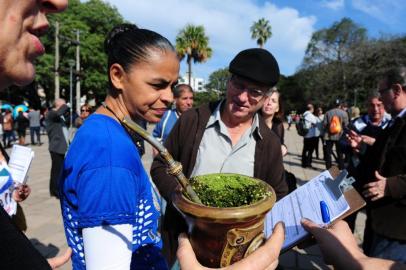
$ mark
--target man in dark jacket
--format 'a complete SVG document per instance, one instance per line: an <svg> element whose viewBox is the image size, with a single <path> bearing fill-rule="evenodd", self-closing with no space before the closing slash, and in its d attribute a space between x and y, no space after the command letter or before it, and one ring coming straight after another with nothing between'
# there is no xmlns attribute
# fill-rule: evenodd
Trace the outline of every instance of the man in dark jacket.
<svg viewBox="0 0 406 270"><path fill-rule="evenodd" d="M363 195L369 200L367 216L371 223L372 231L366 238L371 239L371 245L365 251L367 255L398 261L406 263L406 157L406 67L401 67L389 71L379 83L379 91L386 110L392 114L393 120L391 124L378 136L373 146L369 148L365 154L357 171L356 179L363 184ZM351 145L356 149L362 149L362 138L351 132Z"/></svg>
<svg viewBox="0 0 406 270"><path fill-rule="evenodd" d="M274 188L278 199L287 194L288 188L284 178L284 170L282 162L281 144L279 138L270 130L257 112L261 109L266 95L277 82L279 78L279 70L278 65L272 54L263 49L249 49L241 52L230 62L229 70L232 75L227 84L227 94L225 100L186 111L178 120L166 141L165 145L174 158L182 163L184 174L188 177L210 173L226 172L243 174L264 180ZM177 235L186 229L186 224L171 203L171 195L177 185L176 179L167 174L166 164L161 157L157 156L154 160L151 169L151 176L161 194L168 202L163 227L164 251L170 265L174 262L177 245Z"/></svg>
<svg viewBox="0 0 406 270"><path fill-rule="evenodd" d="M59 198L59 178L62 168L65 154L67 150L68 146L68 131L66 125L66 114L69 109L64 99L56 99L54 103L54 108L48 112L45 119L47 132L49 139L49 151L51 156L52 162L50 177L50 195Z"/></svg>

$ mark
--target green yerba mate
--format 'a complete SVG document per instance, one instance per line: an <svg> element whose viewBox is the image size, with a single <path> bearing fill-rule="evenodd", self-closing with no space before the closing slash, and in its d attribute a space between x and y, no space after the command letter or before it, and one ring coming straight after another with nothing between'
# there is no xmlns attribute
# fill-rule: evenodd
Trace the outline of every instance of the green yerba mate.
<svg viewBox="0 0 406 270"><path fill-rule="evenodd" d="M191 178L190 182L194 190L204 205L214 207L237 207L252 204L261 200L267 196L272 195L261 182L258 182L254 179L247 176L236 174L211 174L209 175L204 175Z"/></svg>

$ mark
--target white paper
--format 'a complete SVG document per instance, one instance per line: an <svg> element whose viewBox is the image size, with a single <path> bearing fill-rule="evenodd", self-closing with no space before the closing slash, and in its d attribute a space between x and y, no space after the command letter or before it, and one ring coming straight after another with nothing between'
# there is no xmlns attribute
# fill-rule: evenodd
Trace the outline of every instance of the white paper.
<svg viewBox="0 0 406 270"><path fill-rule="evenodd" d="M340 196L337 200L323 183L326 178L333 178L328 171L324 171L304 185L300 187L293 192L278 201L267 215L265 222L265 234L268 239L272 233L274 225L280 221L284 221L286 230L285 235L285 241L282 249L290 247L300 240L307 236L308 232L301 226L300 221L303 218L307 218L321 225L323 224L320 207L320 201L324 200L329 208L330 218L333 221L346 212L350 208L344 196Z"/></svg>
<svg viewBox="0 0 406 270"><path fill-rule="evenodd" d="M13 147L10 155L10 159L8 163L8 166L13 179L15 183L25 184L27 178L27 174L34 156L34 153L31 148L23 146L17 145L13 145Z"/></svg>

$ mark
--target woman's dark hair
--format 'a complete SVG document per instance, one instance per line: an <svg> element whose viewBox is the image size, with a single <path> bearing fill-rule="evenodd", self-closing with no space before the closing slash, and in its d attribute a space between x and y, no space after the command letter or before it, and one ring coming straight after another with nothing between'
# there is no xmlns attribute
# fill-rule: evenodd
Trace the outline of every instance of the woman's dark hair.
<svg viewBox="0 0 406 270"><path fill-rule="evenodd" d="M174 96L174 98L179 98L185 91L189 91L189 92L193 93L193 90L191 86L187 84L179 84L175 86L172 91Z"/></svg>
<svg viewBox="0 0 406 270"><path fill-rule="evenodd" d="M147 61L150 54L151 49L166 51L166 50L175 51L175 50L171 43L166 38L155 32L145 29L141 29L133 24L121 24L114 27L107 36L104 43L105 52L108 56L108 73L111 66L115 63L120 64L127 73L132 65L140 62ZM113 89L109 76L110 88Z"/></svg>

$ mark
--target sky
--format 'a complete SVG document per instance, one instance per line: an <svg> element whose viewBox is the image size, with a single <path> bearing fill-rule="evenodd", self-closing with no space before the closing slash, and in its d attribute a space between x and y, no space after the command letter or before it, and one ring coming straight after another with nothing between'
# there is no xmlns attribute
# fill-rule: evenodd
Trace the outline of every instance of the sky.
<svg viewBox="0 0 406 270"><path fill-rule="evenodd" d="M278 61L282 75L293 75L301 63L308 43L313 33L321 29L330 27L334 22L338 22L344 17L349 17L357 24L367 29L369 36L373 38L384 36L397 36L406 34L404 18L406 7L404 0L261 0L105 0L118 9L125 19L135 24L139 27L156 31L167 38L174 44L177 34L187 24L203 25L209 40L209 44L213 51L212 57L207 62L192 64L192 76L207 79L212 72L227 67L232 58L240 51L249 48L257 47L256 41L251 39L250 26L260 18L268 19L272 28L272 36L263 47L272 53ZM184 59L181 64L180 75L185 75L187 67Z"/></svg>

